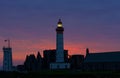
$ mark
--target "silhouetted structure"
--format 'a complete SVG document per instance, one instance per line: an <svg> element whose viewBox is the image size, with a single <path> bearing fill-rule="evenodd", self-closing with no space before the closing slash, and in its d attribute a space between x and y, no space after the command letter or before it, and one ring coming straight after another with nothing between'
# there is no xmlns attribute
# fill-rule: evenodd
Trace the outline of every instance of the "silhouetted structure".
<svg viewBox="0 0 120 78"><path fill-rule="evenodd" d="M44 63L43 61L44 66L43 64L44 68L45 69L49 69L49 66L51 62L55 62L56 58L55 53L56 55L56 50L45 50L43 51L43 55L44 59L43 57Z"/></svg>
<svg viewBox="0 0 120 78"><path fill-rule="evenodd" d="M43 51L43 55L44 59L43 57L44 63L43 62L44 66L43 64L44 68L45 69L51 69L49 67L50 63L56 62L56 50L45 50ZM68 62L68 50L64 50L64 58L65 62Z"/></svg>
<svg viewBox="0 0 120 78"><path fill-rule="evenodd" d="M83 70L90 71L94 70L92 71L96 70L120 70L120 51L116 52L108 52L94 53L90 53L86 55L83 65Z"/></svg>
<svg viewBox="0 0 120 78"><path fill-rule="evenodd" d="M86 55L89 54L89 49L87 47L86 51Z"/></svg>
<svg viewBox="0 0 120 78"><path fill-rule="evenodd" d="M39 52L38 51L37 58L37 70L39 70L37 71L42 70L43 64L43 60Z"/></svg>
<svg viewBox="0 0 120 78"><path fill-rule="evenodd" d="M39 52L38 51L37 58L36 58L34 54L31 54L29 57L27 54L26 59L24 63L25 70L30 71L40 71L42 68L42 58Z"/></svg>
<svg viewBox="0 0 120 78"><path fill-rule="evenodd" d="M84 60L84 55L73 55L68 59L70 59L71 69L81 69L82 68L82 64Z"/></svg>
<svg viewBox="0 0 120 78"><path fill-rule="evenodd" d="M31 71L36 71L37 69L37 61L34 54L29 55L31 56L27 56L24 64L26 70Z"/></svg>

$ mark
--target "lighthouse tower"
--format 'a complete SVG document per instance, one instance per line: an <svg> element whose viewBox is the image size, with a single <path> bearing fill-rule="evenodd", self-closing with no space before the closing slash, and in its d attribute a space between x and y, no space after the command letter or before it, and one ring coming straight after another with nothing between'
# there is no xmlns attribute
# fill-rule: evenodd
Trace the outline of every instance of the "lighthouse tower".
<svg viewBox="0 0 120 78"><path fill-rule="evenodd" d="M56 62L64 62L64 42L63 38L64 40L63 35L64 29L62 25L61 19L59 19L58 24L56 30L56 34L57 32L56 37Z"/></svg>
<svg viewBox="0 0 120 78"><path fill-rule="evenodd" d="M5 40L5 42L8 42L8 47L3 47L3 55L4 53L3 58L3 71L13 71L13 70L12 66L13 68L12 63L12 48L10 46L10 40Z"/></svg>
<svg viewBox="0 0 120 78"><path fill-rule="evenodd" d="M70 68L70 64L65 62L64 59L64 39L63 34L64 30L61 19L60 18L57 24L56 33L56 62L55 63L51 63L50 65L50 69L69 69Z"/></svg>

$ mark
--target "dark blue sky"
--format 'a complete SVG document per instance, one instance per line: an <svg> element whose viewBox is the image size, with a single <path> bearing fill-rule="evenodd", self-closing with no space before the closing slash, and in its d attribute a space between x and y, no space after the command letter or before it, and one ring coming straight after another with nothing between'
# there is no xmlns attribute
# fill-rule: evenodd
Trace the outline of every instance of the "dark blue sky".
<svg viewBox="0 0 120 78"><path fill-rule="evenodd" d="M46 49L51 49L55 48L55 38L56 34L55 29L59 18L61 18L63 22L63 25L65 29L64 35L65 39L65 48L69 50L71 55L72 54L85 54L85 49L86 47L90 48L91 52L112 51L116 50L120 50L120 21L120 0L0 0L0 49L1 47L0 59L2 59L2 48L5 44L6 45L3 41L5 39L10 38L12 42L13 52L14 64L19 64L16 62L20 61L21 64L25 58L25 55L31 53L36 53L36 51ZM19 53L21 56L18 57Z"/></svg>

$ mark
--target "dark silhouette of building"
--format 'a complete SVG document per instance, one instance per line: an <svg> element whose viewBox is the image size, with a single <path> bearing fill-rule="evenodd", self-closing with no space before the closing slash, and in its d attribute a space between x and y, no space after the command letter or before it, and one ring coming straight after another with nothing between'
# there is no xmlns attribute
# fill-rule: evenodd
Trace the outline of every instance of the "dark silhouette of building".
<svg viewBox="0 0 120 78"><path fill-rule="evenodd" d="M87 71L102 70L120 70L120 51L116 51L114 52L106 52L92 53L86 54L86 55L83 65L83 70Z"/></svg>
<svg viewBox="0 0 120 78"><path fill-rule="evenodd" d="M89 54L89 49L87 47L86 51L86 55Z"/></svg>
<svg viewBox="0 0 120 78"><path fill-rule="evenodd" d="M84 55L73 55L69 58L71 66L70 68L73 69L81 69L82 68L82 64L84 60Z"/></svg>
<svg viewBox="0 0 120 78"><path fill-rule="evenodd" d="M25 69L29 71L36 71L37 70L36 66L37 68L37 61L34 54L31 54L29 57L27 54L26 59L24 63Z"/></svg>
<svg viewBox="0 0 120 78"><path fill-rule="evenodd" d="M45 50L43 51L43 55L44 59L43 57L44 61L44 67L45 69L49 69L50 62L51 63L56 61L56 50ZM64 58L65 62L68 62L68 50L64 50Z"/></svg>
<svg viewBox="0 0 120 78"><path fill-rule="evenodd" d="M41 71L43 66L42 63L43 65L43 60L39 52L38 51L37 58L37 68L38 72L40 69Z"/></svg>
<svg viewBox="0 0 120 78"><path fill-rule="evenodd" d="M49 69L49 65L51 62L55 62L56 57L55 54L56 50L45 50L43 51L43 55L44 59L43 57L44 63L44 69Z"/></svg>
<svg viewBox="0 0 120 78"><path fill-rule="evenodd" d="M42 68L42 58L39 52L38 51L37 58L36 58L34 54L29 55L29 57L27 54L26 59L24 63L25 70L30 71L40 71Z"/></svg>

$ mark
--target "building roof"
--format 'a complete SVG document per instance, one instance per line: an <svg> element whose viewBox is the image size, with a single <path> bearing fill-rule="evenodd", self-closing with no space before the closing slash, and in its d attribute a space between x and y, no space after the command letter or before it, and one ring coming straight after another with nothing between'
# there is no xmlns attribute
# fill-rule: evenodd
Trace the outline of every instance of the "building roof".
<svg viewBox="0 0 120 78"><path fill-rule="evenodd" d="M85 58L84 63L91 62L120 62L120 51L117 51L113 52L109 52L95 53L91 53L87 54Z"/></svg>

